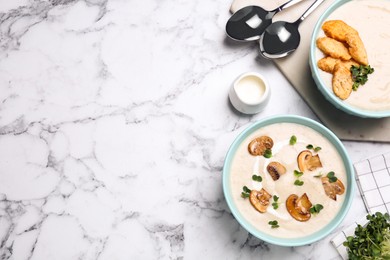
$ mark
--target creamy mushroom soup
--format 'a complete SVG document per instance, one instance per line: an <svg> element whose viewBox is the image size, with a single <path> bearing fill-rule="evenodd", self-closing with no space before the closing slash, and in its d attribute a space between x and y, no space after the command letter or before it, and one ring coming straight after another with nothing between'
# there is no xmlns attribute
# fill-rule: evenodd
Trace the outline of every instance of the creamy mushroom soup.
<svg viewBox="0 0 390 260"><path fill-rule="evenodd" d="M390 10L390 1L386 0L357 0L348 2L342 5L329 15L326 20L341 20L357 30L365 46L367 53L368 61L371 67L375 69L374 73L369 75L367 83L359 87L357 91L352 91L351 95L344 101L351 106L367 110L376 111L383 111L390 110L390 52L387 50L390 45L390 32L389 28ZM332 92L332 74L319 70L320 76L328 87ZM323 53L317 48L316 56L318 60L324 57ZM325 36L321 29L318 37Z"/></svg>
<svg viewBox="0 0 390 260"><path fill-rule="evenodd" d="M278 237L288 238L305 236L313 233L323 228L334 218L342 206L345 196L345 192L327 194L324 188L323 181L333 181L332 184L343 183L346 189L347 180L346 171L341 157L333 145L319 133L308 127L292 123L279 123L266 126L256 131L244 140L237 150L232 161L230 182L234 202L245 219L260 231ZM320 204L323 208L318 214L311 214L309 209L303 216L299 210L295 212L288 211L286 201L290 197L289 203L295 204L298 198L304 197L304 193L310 201L313 207ZM257 198L269 199L269 206L263 204L255 205L251 203L249 194L242 189L245 185L248 190L256 191ZM253 140L263 141L266 146L270 148L270 141L266 137L272 139L273 144L272 148L268 149L268 153L263 151L260 143L254 147ZM293 134L296 138L296 144L290 144L290 140ZM279 197L278 202L274 205L274 195ZM269 224L270 221L277 221L278 228L273 223ZM298 165L298 156L301 156L301 165ZM269 156L272 151L272 155L269 159L263 156ZM301 200L300 204L305 205L305 201ZM276 167L266 168L270 164ZM243 191L248 196L242 196ZM261 198L259 194L267 195ZM331 173L329 180L326 176ZM283 165L278 169L278 164ZM255 155L261 153L265 155Z"/></svg>

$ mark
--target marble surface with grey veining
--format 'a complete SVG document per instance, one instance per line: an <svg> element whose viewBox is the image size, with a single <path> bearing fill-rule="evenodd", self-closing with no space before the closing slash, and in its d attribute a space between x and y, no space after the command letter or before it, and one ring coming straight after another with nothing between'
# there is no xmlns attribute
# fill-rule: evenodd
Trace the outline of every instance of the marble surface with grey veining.
<svg viewBox="0 0 390 260"><path fill-rule="evenodd" d="M224 156L235 137L252 122L276 114L296 114L317 120L315 116L271 62L258 57L257 43L239 44L227 39L224 32L230 1L45 0L0 0L0 259L30 260L84 259L339 259L329 241L336 233L365 211L358 193L349 213L341 226L326 238L308 246L291 248L272 245L253 237L236 222L224 199L221 179ZM253 116L246 116L233 110L226 96L231 83L240 74L247 71L256 71L266 76L272 88L271 102L263 112ZM356 161L390 150L389 144L344 142L352 160Z"/></svg>

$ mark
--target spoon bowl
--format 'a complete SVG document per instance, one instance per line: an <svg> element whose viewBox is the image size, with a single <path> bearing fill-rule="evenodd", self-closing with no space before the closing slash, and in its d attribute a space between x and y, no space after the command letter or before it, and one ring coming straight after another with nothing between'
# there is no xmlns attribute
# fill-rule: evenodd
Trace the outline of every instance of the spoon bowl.
<svg viewBox="0 0 390 260"><path fill-rule="evenodd" d="M263 33L266 28L272 23L272 19L274 15L283 10L303 0L290 0L277 8L273 10L269 11L265 10L261 7L252 5L244 7L235 12L228 21L226 25L226 32L228 36L234 40L241 41L251 41L258 40Z"/></svg>
<svg viewBox="0 0 390 260"><path fill-rule="evenodd" d="M260 51L263 56L270 59L277 58L281 58L287 56L296 50L300 43L300 34L298 30L298 26L294 23L290 23L282 21L279 21L274 23L267 27L265 31L262 35L260 39Z"/></svg>
<svg viewBox="0 0 390 260"><path fill-rule="evenodd" d="M300 34L298 29L301 22L325 0L316 0L304 13L299 19L292 23L287 22L283 21L279 21L271 24L267 27L261 36L259 42L260 52L263 57L270 59L280 58L285 57L289 55L295 51L298 47L300 43Z"/></svg>

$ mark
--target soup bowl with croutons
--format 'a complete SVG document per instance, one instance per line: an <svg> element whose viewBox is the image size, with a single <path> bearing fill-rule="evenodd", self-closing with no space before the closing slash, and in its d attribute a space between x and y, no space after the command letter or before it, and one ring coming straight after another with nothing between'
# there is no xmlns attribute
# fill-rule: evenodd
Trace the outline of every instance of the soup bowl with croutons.
<svg viewBox="0 0 390 260"><path fill-rule="evenodd" d="M332 4L322 15L315 26L310 43L310 54L309 63L314 81L326 99L338 108L350 114L361 117L381 118L390 116L390 54L387 49L390 43L390 34L388 27L390 4L390 0L339 0Z"/></svg>
<svg viewBox="0 0 390 260"><path fill-rule="evenodd" d="M235 140L228 151L225 161L223 171L223 189L226 201L232 213L241 226L257 238L270 243L283 246L299 246L309 244L324 238L342 222L350 207L354 192L354 175L352 166L345 148L336 136L328 129L316 121L303 117L287 115L281 115L261 120L249 126Z"/></svg>

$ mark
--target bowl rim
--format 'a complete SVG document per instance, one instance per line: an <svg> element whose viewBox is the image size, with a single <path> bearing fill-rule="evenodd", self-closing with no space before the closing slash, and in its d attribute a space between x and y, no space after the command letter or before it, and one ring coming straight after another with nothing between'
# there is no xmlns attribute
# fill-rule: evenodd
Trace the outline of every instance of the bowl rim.
<svg viewBox="0 0 390 260"><path fill-rule="evenodd" d="M275 245L284 246L301 246L313 243L329 235L335 228L341 224L349 210L353 200L355 191L355 180L353 167L346 150L341 142L333 132L321 124L311 119L305 117L294 115L277 115L261 119L253 123L244 129L235 139L231 145L226 155L224 163L222 180L224 197L232 214L242 227L254 236L264 241ZM251 134L255 131L263 127L278 123L294 123L306 126L319 133L329 140L339 153L345 166L347 178L347 186L345 194L345 199L338 213L328 224L318 231L307 236L295 238L282 238L273 236L265 233L257 229L248 221L244 217L239 211L234 202L230 186L230 171L232 160L240 144Z"/></svg>
<svg viewBox="0 0 390 260"><path fill-rule="evenodd" d="M316 83L317 87L327 100L331 103L337 108L352 115L353 115L365 118L379 118L390 117L390 110L374 111L376 110L368 110L352 106L344 102L337 97L326 85L322 78L319 74L319 70L317 66L316 54L316 40L320 30L323 22L328 18L328 16L341 6L353 0L337 0L329 6L317 21L314 28L311 36L310 45L309 65L311 70L312 77Z"/></svg>

